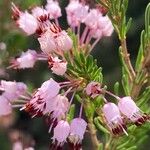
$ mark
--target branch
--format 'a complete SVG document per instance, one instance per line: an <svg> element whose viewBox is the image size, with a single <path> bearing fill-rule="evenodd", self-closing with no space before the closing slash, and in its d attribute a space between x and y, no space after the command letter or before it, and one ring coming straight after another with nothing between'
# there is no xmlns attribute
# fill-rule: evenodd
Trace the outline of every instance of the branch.
<svg viewBox="0 0 150 150"><path fill-rule="evenodd" d="M93 146L93 150L98 150L99 148L100 142L97 138L96 129L94 124L93 123L93 118L87 118L88 120L88 126L91 137L91 139Z"/></svg>
<svg viewBox="0 0 150 150"><path fill-rule="evenodd" d="M124 62L125 62L127 67L128 67L129 72L129 76L132 82L134 80L135 76L136 75L131 63L130 58L130 54L128 52L126 43L126 39L121 39L120 42L121 40L122 53L122 55L121 53L123 60L124 58Z"/></svg>

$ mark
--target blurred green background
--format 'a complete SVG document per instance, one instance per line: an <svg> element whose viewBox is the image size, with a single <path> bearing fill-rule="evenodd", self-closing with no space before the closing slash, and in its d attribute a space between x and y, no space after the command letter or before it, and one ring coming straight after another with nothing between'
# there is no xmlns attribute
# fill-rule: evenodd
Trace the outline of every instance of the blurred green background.
<svg viewBox="0 0 150 150"><path fill-rule="evenodd" d="M22 50L24 51L28 49L28 48L32 49L39 50L39 44L34 36L27 37L17 28L15 24L11 18L11 0L0 0L0 42L6 43L7 47L7 53L0 52L0 56L2 63L0 67L7 67L9 63L9 58L20 54ZM114 32L111 38L105 38L101 39L99 43L92 52L92 54L98 61L98 65L103 68L104 82L108 87L111 90L113 86L116 81L120 81L121 77L121 68L120 61L118 56L118 52L119 42L116 34ZM144 14L146 6L150 0L129 0L129 7L127 16L133 18L132 25L128 33L127 39L128 49L131 55L132 63L135 64L135 59L137 55L140 42L140 34L144 26ZM32 135L36 143L36 150L47 150L50 142L50 136L48 133L48 128L45 124L44 119L31 119L28 115L23 112L19 113L17 111L15 124L10 127L14 129L16 128ZM33 70L28 69L26 70L6 70L7 74L10 74L0 77L2 79L6 79L20 81L24 81L31 89L39 87L41 83L51 77L52 75L48 68L47 63L37 63ZM0 150L9 150L10 146L9 141L7 137L8 129L0 128ZM43 0L14 0L13 2L20 6L22 9L26 9L30 6L38 4L43 4L46 2ZM62 8L63 16L59 20L62 28L67 29L66 17L64 8L68 2L67 0L61 0L60 4ZM148 150L148 145L150 146L149 141L146 141L138 150ZM84 149L91 150L89 146L89 139L88 134L84 143Z"/></svg>

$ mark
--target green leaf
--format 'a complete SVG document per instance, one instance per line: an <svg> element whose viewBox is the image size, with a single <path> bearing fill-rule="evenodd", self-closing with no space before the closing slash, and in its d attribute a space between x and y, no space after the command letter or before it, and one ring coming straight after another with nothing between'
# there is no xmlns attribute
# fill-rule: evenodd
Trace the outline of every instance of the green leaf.
<svg viewBox="0 0 150 150"><path fill-rule="evenodd" d="M94 122L97 128L101 131L107 134L111 133L103 126L101 124L99 120L99 117L95 117L97 118L94 118Z"/></svg>
<svg viewBox="0 0 150 150"><path fill-rule="evenodd" d="M120 87L119 82L116 82L114 86L114 93L117 95L119 95L119 85Z"/></svg>
<svg viewBox="0 0 150 150"><path fill-rule="evenodd" d="M132 147L125 149L128 150L137 150L137 146L132 146Z"/></svg>
<svg viewBox="0 0 150 150"><path fill-rule="evenodd" d="M127 23L126 28L126 34L128 32L131 26L132 22L132 18L130 18Z"/></svg>

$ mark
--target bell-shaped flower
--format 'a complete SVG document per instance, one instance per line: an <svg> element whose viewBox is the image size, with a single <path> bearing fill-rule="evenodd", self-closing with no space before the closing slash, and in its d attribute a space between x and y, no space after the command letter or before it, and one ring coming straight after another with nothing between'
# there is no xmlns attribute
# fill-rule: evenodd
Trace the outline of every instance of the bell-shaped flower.
<svg viewBox="0 0 150 150"><path fill-rule="evenodd" d="M37 19L26 11L26 12L20 14L20 16L18 20L17 19L17 23L22 30L28 35L34 34L38 28L38 24Z"/></svg>
<svg viewBox="0 0 150 150"><path fill-rule="evenodd" d="M53 0L47 0L47 5L45 7L48 12L50 15L50 19L56 19L62 16L61 11L61 9L58 2Z"/></svg>
<svg viewBox="0 0 150 150"><path fill-rule="evenodd" d="M45 54L49 54L57 50L57 48L54 37L53 36L51 31L47 30L44 34L40 35L42 36L38 38L38 40L40 44L41 49Z"/></svg>
<svg viewBox="0 0 150 150"><path fill-rule="evenodd" d="M73 1L75 0L71 1L70 2L69 4L66 8L66 9L68 24L73 27L80 25L78 24L81 23L82 23L88 14L89 7L85 5L84 5L78 1Z"/></svg>
<svg viewBox="0 0 150 150"><path fill-rule="evenodd" d="M122 119L119 109L116 104L112 103L108 103L103 106L102 110L104 114L105 120L106 118L107 125L113 134L116 135L122 134L124 132L126 134L127 134L126 131L126 127Z"/></svg>
<svg viewBox="0 0 150 150"><path fill-rule="evenodd" d="M112 24L109 18L107 17L109 16L98 16L97 25L97 27L93 29L91 29L91 33L90 33L93 38L99 39L104 36L111 36L113 32L114 29Z"/></svg>
<svg viewBox="0 0 150 150"><path fill-rule="evenodd" d="M93 82L93 81L89 83L85 89L87 95L88 95L93 98L98 97L96 96L100 95L102 90L101 91L101 87L100 83L96 82Z"/></svg>
<svg viewBox="0 0 150 150"><path fill-rule="evenodd" d="M52 62L49 62L51 65L50 64L52 72L58 75L64 75L65 71L66 73L67 67L67 62L61 60L57 57L53 58Z"/></svg>
<svg viewBox="0 0 150 150"><path fill-rule="evenodd" d="M28 50L28 51L22 53L20 57L16 58L16 59L11 61L11 66L9 67L12 67L16 69L22 69L29 68L33 68L34 65L37 59L37 55L36 51L32 50Z"/></svg>
<svg viewBox="0 0 150 150"><path fill-rule="evenodd" d="M102 32L103 36L111 36L114 30L114 28L109 18L107 17L108 18L106 26L102 29Z"/></svg>
<svg viewBox="0 0 150 150"><path fill-rule="evenodd" d="M66 96L62 96L59 94L50 101L49 99L47 102L46 107L44 113L51 113L51 118L53 118L59 120L63 118L65 118L66 114L67 110L68 112L69 106L69 102L67 97Z"/></svg>
<svg viewBox="0 0 150 150"><path fill-rule="evenodd" d="M9 101L5 96L1 95L0 98L0 116L4 115L8 115L12 112L12 108L10 103L9 102Z"/></svg>
<svg viewBox="0 0 150 150"><path fill-rule="evenodd" d="M48 104L52 102L54 97L56 97L56 96L59 92L60 88L59 84L51 78L50 80L44 82L40 88L38 88L38 90L33 94L32 99L21 109L27 111L32 117L37 116L42 116Z"/></svg>
<svg viewBox="0 0 150 150"><path fill-rule="evenodd" d="M148 116L141 111L136 105L135 103L130 96L126 96L126 97L121 98L119 102L118 103L119 110L120 110L123 115L124 115L134 123L138 126L139 125L141 125L147 121L148 117Z"/></svg>
<svg viewBox="0 0 150 150"><path fill-rule="evenodd" d="M76 16L75 15L76 10L80 7L80 5L79 1L72 0L72 2L71 0L69 4L66 8L66 10L68 23L71 27L75 27L79 25L79 22Z"/></svg>
<svg viewBox="0 0 150 150"><path fill-rule="evenodd" d="M34 7L31 11L33 16L39 20L37 21L42 21L40 22L47 21L49 18L49 13L43 8L36 6L38 7Z"/></svg>
<svg viewBox="0 0 150 150"><path fill-rule="evenodd" d="M70 142L74 144L75 145L76 145L80 144L83 139L84 135L86 130L87 124L82 118L76 118L72 120L70 126L70 134L69 138Z"/></svg>
<svg viewBox="0 0 150 150"><path fill-rule="evenodd" d="M62 31L59 33L58 34L56 38L55 37L56 46L57 44L57 49L63 51L67 51L71 49L73 45L73 41L72 40L68 35L66 32L67 31L62 30L64 31Z"/></svg>
<svg viewBox="0 0 150 150"><path fill-rule="evenodd" d="M62 146L66 141L67 137L68 138L70 131L70 126L68 122L63 120L59 121L57 125L54 129L54 133L53 138L52 137L54 144L56 142L58 146Z"/></svg>
<svg viewBox="0 0 150 150"><path fill-rule="evenodd" d="M4 91L3 96L4 96L10 101L12 101L16 99L21 95L22 95L26 92L27 88L27 87L24 83L20 82L17 82L13 81L15 82L9 81L1 80L0 89Z"/></svg>
<svg viewBox="0 0 150 150"><path fill-rule="evenodd" d="M81 2L80 5L79 5L74 13L75 16L80 23L83 23L84 21L84 20L88 14L89 6L85 5L84 6Z"/></svg>
<svg viewBox="0 0 150 150"><path fill-rule="evenodd" d="M100 16L102 16L102 14L96 9L91 9L90 11L84 20L85 25L91 29L97 29L98 25L98 21Z"/></svg>

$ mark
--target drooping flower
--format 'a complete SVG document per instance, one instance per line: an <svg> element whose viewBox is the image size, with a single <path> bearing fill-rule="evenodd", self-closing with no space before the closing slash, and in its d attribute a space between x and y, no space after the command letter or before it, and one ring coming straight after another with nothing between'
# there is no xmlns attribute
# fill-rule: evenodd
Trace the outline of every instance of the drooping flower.
<svg viewBox="0 0 150 150"><path fill-rule="evenodd" d="M123 131L126 135L127 134L126 131L126 127L122 119L119 109L116 104L112 103L108 103L104 105L102 109L103 112L107 123L107 125L111 131L114 135L119 135L123 133Z"/></svg>
<svg viewBox="0 0 150 150"><path fill-rule="evenodd" d="M9 101L5 96L1 95L0 98L0 116L5 115L7 115L11 113L12 112L12 108L10 103L9 102Z"/></svg>
<svg viewBox="0 0 150 150"><path fill-rule="evenodd" d="M69 102L67 97L65 96L61 96L60 94L58 95L51 100L47 101L47 103L44 113L51 113L51 118L53 118L59 120L65 118L66 114L64 114L68 111L69 107Z"/></svg>
<svg viewBox="0 0 150 150"><path fill-rule="evenodd" d="M68 138L70 131L70 126L68 122L63 120L62 120L60 121L59 121L57 125L54 129L54 135L52 139L53 139L53 142L57 142L58 147L59 146L62 146L66 141L67 137Z"/></svg>
<svg viewBox="0 0 150 150"><path fill-rule="evenodd" d="M9 67L12 67L16 69L18 68L18 69L33 68L34 65L37 59L37 55L36 51L32 50L28 50L28 51L22 53L20 57L16 58L16 59L11 61L11 64L13 64Z"/></svg>
<svg viewBox="0 0 150 150"><path fill-rule="evenodd" d="M118 103L119 110L120 110L123 115L124 115L134 123L138 126L141 125L147 121L148 117L148 116L141 111L136 105L135 103L130 96L126 96L126 97L121 98L119 102Z"/></svg>
<svg viewBox="0 0 150 150"><path fill-rule="evenodd" d="M38 40L40 44L41 49L45 54L49 54L57 50L57 47L54 39L53 34L50 30L47 30L44 34L40 35L42 36L38 38Z"/></svg>
<svg viewBox="0 0 150 150"><path fill-rule="evenodd" d="M101 94L101 92L102 92L100 83L96 82L93 82L93 81L89 83L85 89L86 90L86 94L92 97L93 98L94 98Z"/></svg>
<svg viewBox="0 0 150 150"><path fill-rule="evenodd" d="M73 41L72 40L68 35L66 32L67 31L62 30L64 31L62 31L59 33L58 34L56 38L55 37L56 46L57 44L57 49L63 51L67 51L71 49L73 45Z"/></svg>
<svg viewBox="0 0 150 150"><path fill-rule="evenodd" d="M51 30L47 30L44 34L43 33L39 39L38 37L39 44L40 42L41 49L44 53L49 54L53 52L60 53L64 52L62 51L67 51L71 49L73 44L72 40L64 30L62 32L61 29L54 24L51 24L50 29Z"/></svg>
<svg viewBox="0 0 150 150"><path fill-rule="evenodd" d="M38 7L34 7L31 11L33 16L39 20L37 21L39 21L43 22L48 20L49 18L49 13L43 8L36 6Z"/></svg>
<svg viewBox="0 0 150 150"><path fill-rule="evenodd" d="M38 23L36 18L26 11L27 12L22 13L24 12L21 12L18 20L17 21L18 26L28 35L34 34L38 28Z"/></svg>
<svg viewBox="0 0 150 150"><path fill-rule="evenodd" d="M32 117L37 116L42 116L47 106L47 104L51 103L53 100L53 98L57 96L59 92L60 88L59 84L51 78L50 80L44 82L40 88L38 88L38 90L33 94L32 99L21 109L27 111Z"/></svg>
<svg viewBox="0 0 150 150"><path fill-rule="evenodd" d="M96 9L91 9L90 11L84 20L85 25L91 29L96 29L98 25L99 16L100 17L103 15Z"/></svg>
<svg viewBox="0 0 150 150"><path fill-rule="evenodd" d="M9 81L1 80L0 89L4 91L3 96L4 96L10 101L12 101L16 99L21 95L25 93L27 89L27 87L24 83L20 82L17 82L13 81L15 82Z"/></svg>
<svg viewBox="0 0 150 150"><path fill-rule="evenodd" d="M105 16L105 18L104 16L102 21L101 19L101 25L103 23L104 25L103 24L104 28L103 26L102 31L103 36L111 36L114 30L114 28L109 18L107 17L109 16ZM102 22L103 20L104 22ZM100 25L99 24L99 26L100 26Z"/></svg>
<svg viewBox="0 0 150 150"><path fill-rule="evenodd" d="M77 10L80 5L78 0L74 1L76 0L74 0L70 1L70 2L66 8L67 18L68 23L71 27L75 27L79 25L79 22L75 15L76 10Z"/></svg>
<svg viewBox="0 0 150 150"><path fill-rule="evenodd" d="M52 72L58 75L64 75L65 71L66 73L67 67L67 62L64 61L59 59L58 57L56 57L49 59L49 63L48 61L50 68L51 66L51 70L54 71Z"/></svg>
<svg viewBox="0 0 150 150"><path fill-rule="evenodd" d="M107 17L109 16L100 16L102 15L98 16L97 25L97 27L93 29L91 29L90 33L93 38L99 39L104 36L111 36L112 33L114 29L112 24L109 18Z"/></svg>
<svg viewBox="0 0 150 150"><path fill-rule="evenodd" d="M82 118L76 118L72 120L70 126L70 134L69 138L70 142L74 144L75 145L76 145L80 144L83 139L84 135L86 130L87 124Z"/></svg>
<svg viewBox="0 0 150 150"><path fill-rule="evenodd" d="M66 8L67 18L68 23L71 27L75 27L79 25L81 22L82 24L85 18L88 14L88 10L89 8L88 6L81 3L77 0L72 0Z"/></svg>
<svg viewBox="0 0 150 150"><path fill-rule="evenodd" d="M47 11L48 11L50 15L50 19L54 19L58 18L62 16L61 11L61 9L57 1L51 0L47 0L47 5L45 7Z"/></svg>

